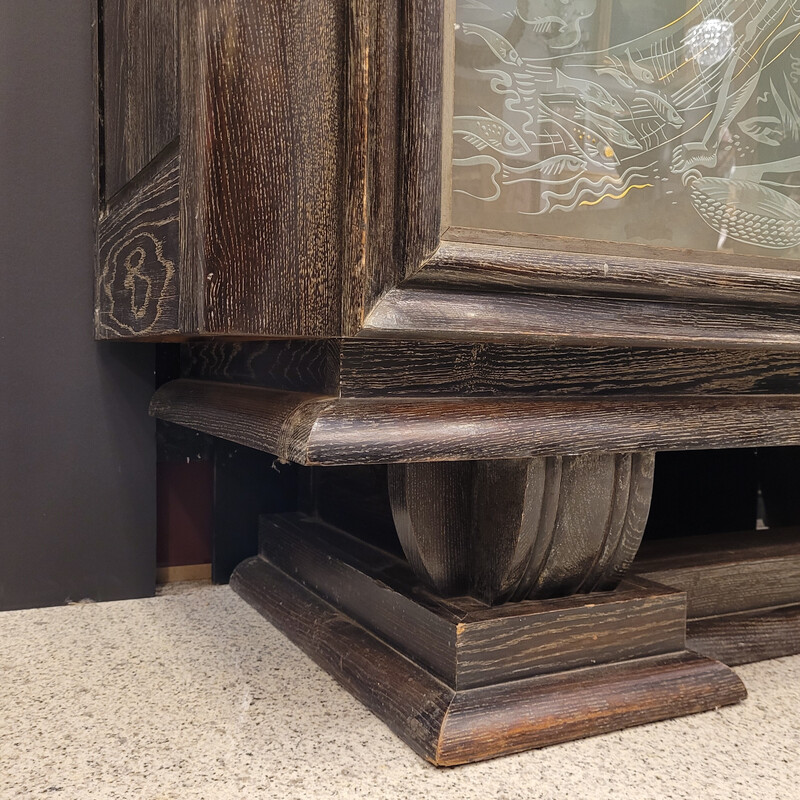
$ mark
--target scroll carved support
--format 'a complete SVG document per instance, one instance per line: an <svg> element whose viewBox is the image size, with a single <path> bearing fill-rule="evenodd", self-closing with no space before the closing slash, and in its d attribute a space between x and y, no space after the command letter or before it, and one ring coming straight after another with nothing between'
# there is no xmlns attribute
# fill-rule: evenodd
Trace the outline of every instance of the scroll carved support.
<svg viewBox="0 0 800 800"><path fill-rule="evenodd" d="M400 540L409 561L418 576L445 596L470 594L492 604L613 589L625 575L639 547L648 514L653 481L654 461L653 453L601 454L509 460L390 465L389 479L392 508Z"/></svg>

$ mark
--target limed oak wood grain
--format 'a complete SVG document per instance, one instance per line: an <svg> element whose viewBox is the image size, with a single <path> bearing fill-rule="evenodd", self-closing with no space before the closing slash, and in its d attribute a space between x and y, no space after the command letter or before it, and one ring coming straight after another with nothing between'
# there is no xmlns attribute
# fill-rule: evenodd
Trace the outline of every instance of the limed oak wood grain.
<svg viewBox="0 0 800 800"><path fill-rule="evenodd" d="M119 338L168 336L178 333L180 232L179 227L179 159L176 147L169 147L151 166L152 178L141 183L129 184L106 209L97 226L97 268L95 330L97 338Z"/></svg>
<svg viewBox="0 0 800 800"><path fill-rule="evenodd" d="M110 199L155 158L178 134L178 0L101 0L103 41L102 66L105 196Z"/></svg>
<svg viewBox="0 0 800 800"><path fill-rule="evenodd" d="M252 384L268 388L323 392L354 398L366 397L475 396L523 395L691 394L780 394L800 391L800 355L786 351L608 347L558 347L516 342L461 342L347 339L338 341L230 341L214 339L186 344L184 377Z"/></svg>
<svg viewBox="0 0 800 800"><path fill-rule="evenodd" d="M208 380L257 385L274 389L334 395L338 393L339 343L331 340L284 340L228 342L224 340L214 339L208 341L188 343L182 346L181 364L184 376L191 379Z"/></svg>
<svg viewBox="0 0 800 800"><path fill-rule="evenodd" d="M740 395L555 398L338 399L321 395L282 392L250 386L183 380L167 384L155 394L150 410L154 416L259 449L301 464L331 466L353 464L505 459L604 452L634 452L644 450L716 449L800 444L800 397L789 395L745 396Z"/></svg>
<svg viewBox="0 0 800 800"><path fill-rule="evenodd" d="M800 273L791 259L748 257L725 254L726 269L721 267L718 254L554 237L531 234L508 234L492 231L449 228L436 252L415 279L415 285L451 286L456 289L469 286L511 291L527 290L640 297L658 297L670 300L692 298L725 302L773 304L794 307L800 304Z"/></svg>
<svg viewBox="0 0 800 800"><path fill-rule="evenodd" d="M576 395L654 393L702 394L789 393L800 389L800 356L794 353L759 350L735 350L719 351L698 349L605 347L558 347L516 342L448 342L353 339L341 342L338 368L340 393L346 397L503 395Z"/></svg>
<svg viewBox="0 0 800 800"><path fill-rule="evenodd" d="M469 597L443 598L420 583L406 562L315 519L299 515L265 515L261 521L261 556L427 669L454 689L472 688L501 681L683 650L685 642L685 596L679 591L661 588L647 582L627 581L618 591L593 593L590 598L576 597L514 603L492 607Z"/></svg>
<svg viewBox="0 0 800 800"><path fill-rule="evenodd" d="M722 534L664 540L646 546L636 559L635 570L637 574L659 583L687 592L689 617L698 618L800 603L800 530L794 529L785 531L755 531L737 534Z"/></svg>
<svg viewBox="0 0 800 800"><path fill-rule="evenodd" d="M345 3L271 0L186 0L181 5L181 182L185 192L182 210L182 327L188 331L224 334L321 337L339 335L342 316L340 290L343 268L343 211L347 201L345 122L343 118L347 79L348 17Z"/></svg>
<svg viewBox="0 0 800 800"><path fill-rule="evenodd" d="M687 593L689 619L687 631L690 648L731 665L800 653L800 530L788 529L677 538L646 543L633 568L637 575Z"/></svg>
<svg viewBox="0 0 800 800"><path fill-rule="evenodd" d="M768 308L753 308L695 303L678 303L521 293L495 293L437 288L416 288L412 286L389 291L367 318L361 335L367 337L446 339L464 339L472 341L528 340L534 342L564 345L672 346L728 349L736 347L745 348L797 350L800 345L800 317L794 312Z"/></svg>
<svg viewBox="0 0 800 800"><path fill-rule="evenodd" d="M800 654L800 604L790 606L689 620L687 627L688 646L693 650L731 666Z"/></svg>
<svg viewBox="0 0 800 800"><path fill-rule="evenodd" d="M444 596L468 593L490 604L539 597L552 597L614 588L625 574L638 548L647 518L653 479L653 454L602 454L522 460L441 462L389 465L391 506L401 544L416 573Z"/></svg>
<svg viewBox="0 0 800 800"><path fill-rule="evenodd" d="M231 580L234 590L284 633L376 715L421 756L439 766L452 766L713 708L739 701L745 697L744 687L732 671L717 662L684 651L648 658L637 658L616 663L497 683L468 690L453 689L261 557L242 562Z"/></svg>

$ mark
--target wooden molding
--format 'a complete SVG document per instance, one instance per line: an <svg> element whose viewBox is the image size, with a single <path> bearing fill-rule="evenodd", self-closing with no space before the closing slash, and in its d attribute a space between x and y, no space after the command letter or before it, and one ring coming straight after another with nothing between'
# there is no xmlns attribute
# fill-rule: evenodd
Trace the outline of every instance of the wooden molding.
<svg viewBox="0 0 800 800"><path fill-rule="evenodd" d="M416 288L411 287L390 290L367 317L361 336L368 337L442 339L463 339L471 341L495 341L526 340L558 345L669 346L681 348L745 348L797 350L800 345L800 316L795 312L773 309L629 299L537 294L479 292L449 288Z"/></svg>
<svg viewBox="0 0 800 800"><path fill-rule="evenodd" d="M466 287L511 291L530 290L623 297L660 298L669 301L693 299L705 302L749 305L766 304L795 308L800 305L800 273L792 259L737 256L634 245L624 245L588 240L459 228L450 228L445 234L437 250L414 277L413 285L446 286L455 290Z"/></svg>
<svg viewBox="0 0 800 800"><path fill-rule="evenodd" d="M347 399L212 382L181 380L164 385L153 397L151 415L306 465L332 466L354 464L525 458L604 452L622 452L800 445L800 395L673 395L560 398L485 398Z"/></svg>

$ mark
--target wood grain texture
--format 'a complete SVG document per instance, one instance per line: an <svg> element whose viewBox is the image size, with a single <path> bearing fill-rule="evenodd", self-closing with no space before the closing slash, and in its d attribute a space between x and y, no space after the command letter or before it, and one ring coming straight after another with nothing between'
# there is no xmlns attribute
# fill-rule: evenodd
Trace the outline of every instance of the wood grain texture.
<svg viewBox="0 0 800 800"><path fill-rule="evenodd" d="M709 709L742 700L746 692L734 673L719 663L685 652L518 680L457 692L260 557L243 562L234 574L231 586L246 600L381 719L416 752L436 765L453 766Z"/></svg>
<svg viewBox="0 0 800 800"><path fill-rule="evenodd" d="M400 212L405 225L403 262L406 276L412 274L433 254L439 244L442 220L442 135L443 131L444 37L451 34L444 30L446 0L408 0L402 4L404 15L402 20L404 59L402 74L403 122L402 156L405 198Z"/></svg>
<svg viewBox="0 0 800 800"><path fill-rule="evenodd" d="M458 289L467 286L513 291L537 289L559 292L665 298L669 300L695 299L714 302L751 304L756 303L795 307L800 304L800 275L793 260L723 255L642 246L628 247L605 242L454 228L449 228L440 246L413 280L416 285L450 286Z"/></svg>
<svg viewBox="0 0 800 800"><path fill-rule="evenodd" d="M101 0L103 35L103 101L105 186L105 197L110 198L136 175L178 135L178 100L177 89L178 55L177 16L178 0Z"/></svg>
<svg viewBox="0 0 800 800"><path fill-rule="evenodd" d="M344 197L348 199L344 209L342 284L341 285L342 329L348 331L357 330L361 326L365 312L367 271L368 267L368 238L370 226L370 158L372 109L370 103L371 75L371 52L376 39L374 5L367 0L353 0L348 4L347 25L348 44L346 56L347 81L345 87L344 125L345 145Z"/></svg>
<svg viewBox="0 0 800 800"><path fill-rule="evenodd" d="M181 362L184 377L200 380L213 380L261 386L289 391L312 392L323 394L337 394L339 351L339 343L329 340L304 340L233 342L215 339L204 342L193 342L183 345Z"/></svg>
<svg viewBox="0 0 800 800"><path fill-rule="evenodd" d="M742 701L747 693L734 673L717 662L687 653L637 660L561 674L512 682L460 693L450 706L438 751L438 764L455 765L563 742L655 721L699 712Z"/></svg>
<svg viewBox="0 0 800 800"><path fill-rule="evenodd" d="M128 185L128 189L118 194L119 202L112 202L100 219L97 229L97 265L95 305L95 334L97 338L119 338L170 336L179 331L178 310L178 266L180 243L179 218L179 160L176 148L167 148L152 165L152 173L148 170L146 180Z"/></svg>
<svg viewBox="0 0 800 800"><path fill-rule="evenodd" d="M241 385L181 380L167 384L156 393L151 408L152 415L307 465L334 466L352 464L505 459L604 452L635 452L645 450L717 449L800 444L800 398L790 395L746 396L737 395L562 398L337 399L324 396L287 393Z"/></svg>
<svg viewBox="0 0 800 800"><path fill-rule="evenodd" d="M800 318L796 313L768 308L752 308L694 303L679 303L552 295L485 293L426 288L400 288L388 292L368 317L361 335L371 337L466 339L473 341L522 339L560 345L674 346L680 348L744 348L797 350L800 345Z"/></svg>
<svg viewBox="0 0 800 800"><path fill-rule="evenodd" d="M232 341L215 339L205 342L195 342L185 345L186 377L235 382L289 390L325 392L353 398L380 397L540 395L683 394L780 394L800 391L800 355L786 351L605 347L558 347L516 342L454 342L374 339L262 341Z"/></svg>
<svg viewBox="0 0 800 800"><path fill-rule="evenodd" d="M155 417L193 428L245 446L271 453L283 460L306 464L305 444L312 428L321 412L334 399L312 394L282 392L209 382L180 380L167 384L156 392L150 407L150 413Z"/></svg>
<svg viewBox="0 0 800 800"><path fill-rule="evenodd" d="M357 320L351 315L352 326L344 330L347 335L355 335L362 326L364 318L384 292L399 282L403 276L403 220L401 216L404 164L401 156L403 107L402 85L400 78L404 56L402 18L402 3L395 0L378 3L369 2L371 33L369 40L369 126L368 131L367 194L368 198L364 286L359 291L361 302Z"/></svg>
<svg viewBox="0 0 800 800"><path fill-rule="evenodd" d="M647 542L633 568L637 575L686 592L689 618L687 633L690 648L731 665L800 653L800 532L796 529L753 531L735 534L717 534Z"/></svg>
<svg viewBox="0 0 800 800"><path fill-rule="evenodd" d="M418 576L443 595L469 594L491 604L612 589L618 585L637 552L646 521L652 487L654 455L650 454L595 454L573 457L557 457L523 460L442 462L391 465L389 469L390 494L397 532L409 561Z"/></svg>
<svg viewBox="0 0 800 800"><path fill-rule="evenodd" d="M346 250L342 297L344 334L355 335L380 297L408 274L415 272L438 247L441 222L444 41L444 0L391 1L380 3L358 0L349 4L348 84L346 115L347 161Z"/></svg>
<svg viewBox="0 0 800 800"><path fill-rule="evenodd" d="M732 666L800 654L800 604L781 608L752 611L743 613L708 617L689 621L687 628L688 646L693 650Z"/></svg>
<svg viewBox="0 0 800 800"><path fill-rule="evenodd" d="M437 731L441 728L454 693L452 689L345 617L328 604L261 558L254 558L243 562L231 578L231 588L272 623L361 702L372 710L419 755L435 764L437 757Z"/></svg>
<svg viewBox="0 0 800 800"><path fill-rule="evenodd" d="M800 603L800 530L787 530L713 535L662 540L646 546L634 564L636 575L687 592L689 618L696 618L721 615Z"/></svg>
<svg viewBox="0 0 800 800"><path fill-rule="evenodd" d="M789 393L800 390L800 356L794 353L757 350L718 351L697 349L602 347L548 347L529 343L441 342L354 339L341 342L339 390L344 397L493 396L504 394L525 395L587 395L684 393L688 394Z"/></svg>
<svg viewBox="0 0 800 800"><path fill-rule="evenodd" d="M445 599L420 584L406 562L312 518L287 514L262 517L260 553L264 558L457 690L594 665L681 651L685 644L685 595L647 583L627 582L617 591L596 593L588 597L519 602L493 608L467 597Z"/></svg>
<svg viewBox="0 0 800 800"><path fill-rule="evenodd" d="M347 2L316 3L309 0L184 0L181 5L181 182L183 187L182 318L186 329L206 333L320 337L340 334L344 215L347 199L345 126L342 111L346 97L348 37Z"/></svg>

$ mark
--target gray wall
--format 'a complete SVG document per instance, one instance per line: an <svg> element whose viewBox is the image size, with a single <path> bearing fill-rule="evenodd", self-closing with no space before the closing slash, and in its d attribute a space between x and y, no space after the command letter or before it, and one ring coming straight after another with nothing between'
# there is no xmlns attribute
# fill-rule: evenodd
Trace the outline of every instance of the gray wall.
<svg viewBox="0 0 800 800"><path fill-rule="evenodd" d="M57 604L86 598L108 600L153 594L155 566L155 460L153 426L145 413L153 385L153 351L149 345L98 344L92 340L92 111L91 0L0 0L0 609Z"/></svg>

